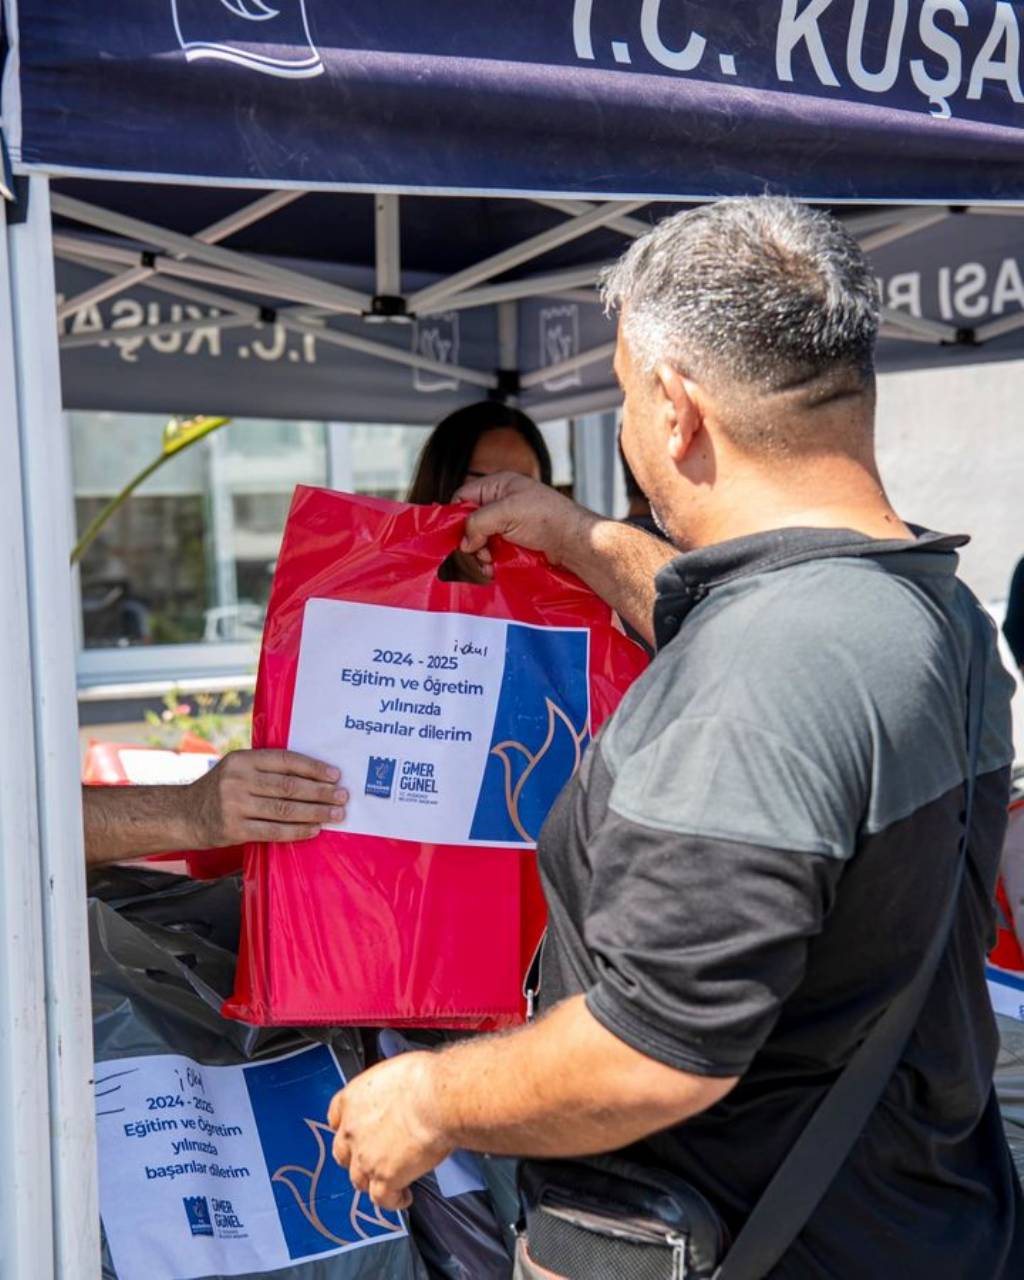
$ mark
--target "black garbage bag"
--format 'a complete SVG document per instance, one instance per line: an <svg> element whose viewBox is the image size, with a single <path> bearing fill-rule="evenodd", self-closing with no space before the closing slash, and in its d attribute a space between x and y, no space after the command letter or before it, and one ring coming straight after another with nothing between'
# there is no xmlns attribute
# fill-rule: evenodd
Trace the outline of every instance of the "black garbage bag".
<svg viewBox="0 0 1024 1280"><path fill-rule="evenodd" d="M1001 1044L994 1075L994 1083L1010 1151L1019 1176L1024 1184L1024 1022L1004 1015L997 1015Z"/></svg>
<svg viewBox="0 0 1024 1280"><path fill-rule="evenodd" d="M418 1180L412 1187L413 1201L409 1211L411 1229L431 1280L509 1280L513 1273L514 1241L512 1227L516 1219L515 1162L478 1156L467 1152L457 1152L433 1172ZM375 1045L370 1047L370 1055L385 1059L405 1051L434 1048L452 1042L452 1033L417 1030L409 1035L387 1030L380 1032Z"/></svg>
<svg viewBox="0 0 1024 1280"><path fill-rule="evenodd" d="M104 1280L189 1280L200 1277L276 1277L280 1280L426 1280L426 1272L403 1216L378 1210L330 1159L330 1134L323 1122L329 1098L364 1065L358 1033L254 1028L221 1017L219 1007L233 986L239 912L238 881L193 882L157 872L119 868L91 879L89 909Z"/></svg>

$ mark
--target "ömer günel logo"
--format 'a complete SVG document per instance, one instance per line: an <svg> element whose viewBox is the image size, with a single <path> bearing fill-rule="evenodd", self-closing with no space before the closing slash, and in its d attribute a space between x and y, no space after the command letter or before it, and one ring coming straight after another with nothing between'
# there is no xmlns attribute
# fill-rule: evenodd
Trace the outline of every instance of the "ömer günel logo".
<svg viewBox="0 0 1024 1280"><path fill-rule="evenodd" d="M193 1236L213 1236L214 1232L209 1205L206 1196L183 1197L183 1203L189 1227Z"/></svg>
<svg viewBox="0 0 1024 1280"><path fill-rule="evenodd" d="M390 799L392 795L397 759L371 756L369 759L365 787L365 795L386 799Z"/></svg>

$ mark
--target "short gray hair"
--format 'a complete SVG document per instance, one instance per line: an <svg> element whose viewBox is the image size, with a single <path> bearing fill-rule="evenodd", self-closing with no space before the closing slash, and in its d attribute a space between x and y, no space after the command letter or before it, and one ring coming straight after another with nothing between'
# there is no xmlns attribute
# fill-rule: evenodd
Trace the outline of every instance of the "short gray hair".
<svg viewBox="0 0 1024 1280"><path fill-rule="evenodd" d="M632 358L649 373L664 359L689 376L709 384L742 383L754 391L771 391L842 371L853 371L867 384L871 379L879 319L878 289L863 250L836 218L789 199L765 196L724 200L671 216L636 241L603 280L606 308L622 310L624 332Z"/></svg>

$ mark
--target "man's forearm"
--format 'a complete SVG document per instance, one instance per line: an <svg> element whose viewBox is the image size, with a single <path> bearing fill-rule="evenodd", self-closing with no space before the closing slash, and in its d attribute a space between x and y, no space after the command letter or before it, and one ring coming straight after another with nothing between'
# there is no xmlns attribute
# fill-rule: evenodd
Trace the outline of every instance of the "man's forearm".
<svg viewBox="0 0 1024 1280"><path fill-rule="evenodd" d="M187 816L188 788L171 786L85 786L82 793L86 865L95 866L122 859L189 848L192 843Z"/></svg>
<svg viewBox="0 0 1024 1280"><path fill-rule="evenodd" d="M673 546L635 527L596 515L581 508L577 535L564 541L562 562L649 642L653 644L653 614L655 599L655 577L659 570L679 553Z"/></svg>
<svg viewBox="0 0 1024 1280"><path fill-rule="evenodd" d="M423 1106L431 1110L444 1144L488 1153L538 1157L577 1156L618 1149L706 1109L729 1091L735 1081L692 1076L648 1059L605 1030L587 1010L582 996L566 1002L541 1021L517 1032L465 1042L424 1059L425 1085Z"/></svg>

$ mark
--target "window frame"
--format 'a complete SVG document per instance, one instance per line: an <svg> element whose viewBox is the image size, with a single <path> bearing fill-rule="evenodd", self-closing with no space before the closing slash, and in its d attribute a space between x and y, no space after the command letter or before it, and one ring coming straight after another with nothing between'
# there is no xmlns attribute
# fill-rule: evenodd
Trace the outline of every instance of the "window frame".
<svg viewBox="0 0 1024 1280"><path fill-rule="evenodd" d="M78 702L82 703L143 696L156 698L175 689L200 684L205 690L244 689L253 687L260 646L257 641L216 643L194 642L181 644L85 647L83 633L81 579L77 567L73 577ZM346 422L324 422L327 488L350 489L353 475L352 449ZM68 441L71 437L70 412L62 412L62 428Z"/></svg>

